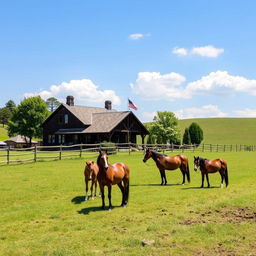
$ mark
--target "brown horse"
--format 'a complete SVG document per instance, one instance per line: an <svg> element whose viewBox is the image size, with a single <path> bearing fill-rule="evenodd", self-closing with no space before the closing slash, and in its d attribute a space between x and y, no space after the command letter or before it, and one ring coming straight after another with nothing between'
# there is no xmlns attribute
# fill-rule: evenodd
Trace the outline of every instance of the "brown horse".
<svg viewBox="0 0 256 256"><path fill-rule="evenodd" d="M178 168L181 170L183 177L182 185L183 184L185 183L185 176L187 177L187 181L190 182L190 177L188 159L186 156L179 154L181 155L177 155L170 157L151 150L146 148L146 152L144 157L143 162L145 162L150 158L152 158L155 162L160 172L161 178L161 185L166 185L167 183L166 175L165 174L165 170L174 170Z"/></svg>
<svg viewBox="0 0 256 256"><path fill-rule="evenodd" d="M228 174L227 163L224 159L220 159L210 160L204 158L198 157L194 157L194 169L195 171L200 167L202 179L201 189L202 188L204 187L204 177L206 176L207 181L208 185L208 189L210 186L208 174L210 173L214 173L219 172L221 176L221 187L223 187L223 181L225 178L226 188L228 185Z"/></svg>
<svg viewBox="0 0 256 256"><path fill-rule="evenodd" d="M91 189L90 187L91 193L91 197L93 200L95 195L96 197L97 183L97 177L99 170L98 165L93 161L87 161L86 164L84 171L84 176L85 180L86 190L85 201L88 200L88 183L91 179ZM93 185L95 188L94 196L93 194Z"/></svg>
<svg viewBox="0 0 256 256"><path fill-rule="evenodd" d="M112 185L113 185L117 184L119 187L122 193L122 199L121 206L126 207L127 203L128 203L129 191L129 183L130 171L129 167L125 164L120 162L115 163L111 165L108 162L108 156L107 152L99 151L99 155L97 159L97 163L99 168L99 172L97 178L100 186L102 201L102 206L103 210L105 208L105 204L104 187L107 186L108 188L109 210L113 209L112 208L111 197Z"/></svg>

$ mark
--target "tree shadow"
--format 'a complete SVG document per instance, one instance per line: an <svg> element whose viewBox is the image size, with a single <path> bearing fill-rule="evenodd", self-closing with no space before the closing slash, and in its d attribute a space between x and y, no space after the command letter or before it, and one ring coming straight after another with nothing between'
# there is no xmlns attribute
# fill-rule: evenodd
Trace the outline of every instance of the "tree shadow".
<svg viewBox="0 0 256 256"><path fill-rule="evenodd" d="M80 204L85 201L85 196L77 196L75 197L70 201L75 204Z"/></svg>

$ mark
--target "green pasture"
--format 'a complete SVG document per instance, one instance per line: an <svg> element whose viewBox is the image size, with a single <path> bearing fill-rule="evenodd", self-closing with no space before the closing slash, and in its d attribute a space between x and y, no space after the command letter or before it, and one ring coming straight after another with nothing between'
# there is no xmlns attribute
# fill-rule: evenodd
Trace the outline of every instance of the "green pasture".
<svg viewBox="0 0 256 256"><path fill-rule="evenodd" d="M220 181L219 173L210 175L211 188L200 189L201 178L200 174L193 171L193 153L186 153L190 160L191 184L181 185L182 177L180 171L167 171L168 186L160 186L160 177L153 161L149 160L147 164L142 163L142 153L120 153L109 157L110 163L121 161L126 163L131 169L130 198L127 209L119 207L121 200L121 194L117 186L113 187L112 202L114 207L113 211L101 210L101 199L83 201L85 195L83 177L84 162L88 159L96 159L96 155L74 159L70 159L4 166L0 166L0 203L1 207L0 216L0 256L20 256L27 255L46 256L135 255L243 255L256 255L256 240L255 231L256 227L255 152L229 152L224 153L205 153L201 156L210 158L223 157L228 161L230 187L219 189ZM154 240L152 245L142 246L143 239Z"/></svg>
<svg viewBox="0 0 256 256"><path fill-rule="evenodd" d="M1 124L0 131L0 141L3 141L9 138L7 134L7 131L6 126L4 127L3 128Z"/></svg>
<svg viewBox="0 0 256 256"><path fill-rule="evenodd" d="M203 130L204 134L204 139L203 143L214 144L233 144L252 145L256 144L256 134L255 130L256 126L256 118L203 118L199 119L189 119L179 120L179 126L181 129L183 135L185 128L189 126L192 122L198 123Z"/></svg>

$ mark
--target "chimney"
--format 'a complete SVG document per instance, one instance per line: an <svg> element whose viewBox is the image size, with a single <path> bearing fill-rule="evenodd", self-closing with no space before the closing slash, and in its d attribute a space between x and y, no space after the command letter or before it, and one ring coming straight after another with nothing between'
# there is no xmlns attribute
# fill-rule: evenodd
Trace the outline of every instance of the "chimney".
<svg viewBox="0 0 256 256"><path fill-rule="evenodd" d="M106 100L105 103L105 109L110 110L112 109L112 102L108 100Z"/></svg>
<svg viewBox="0 0 256 256"><path fill-rule="evenodd" d="M66 100L66 104L70 106L74 106L74 97L72 96L67 96Z"/></svg>

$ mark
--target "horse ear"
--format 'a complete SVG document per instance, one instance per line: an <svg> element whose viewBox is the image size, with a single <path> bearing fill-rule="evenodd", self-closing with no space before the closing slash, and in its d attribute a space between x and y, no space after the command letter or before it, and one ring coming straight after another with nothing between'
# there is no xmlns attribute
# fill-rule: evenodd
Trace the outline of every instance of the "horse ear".
<svg viewBox="0 0 256 256"><path fill-rule="evenodd" d="M195 159L196 159L195 155L194 158Z"/></svg>
<svg viewBox="0 0 256 256"><path fill-rule="evenodd" d="M106 149L105 153L108 154L107 150Z"/></svg>
<svg viewBox="0 0 256 256"><path fill-rule="evenodd" d="M91 161L92 164L94 164L94 161Z"/></svg>
<svg viewBox="0 0 256 256"><path fill-rule="evenodd" d="M100 148L98 152L100 153L98 154L102 154L102 150Z"/></svg>

